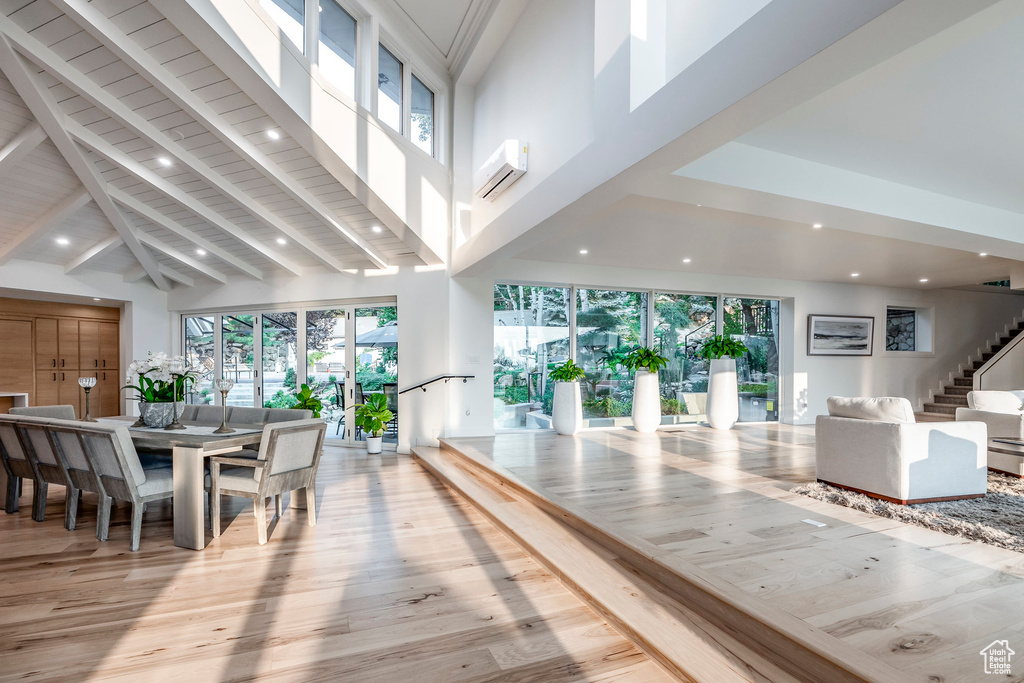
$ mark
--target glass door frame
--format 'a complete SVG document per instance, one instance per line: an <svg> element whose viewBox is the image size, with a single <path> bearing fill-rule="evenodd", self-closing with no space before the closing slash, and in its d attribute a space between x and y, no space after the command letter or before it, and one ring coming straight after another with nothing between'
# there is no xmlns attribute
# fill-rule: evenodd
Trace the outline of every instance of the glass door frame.
<svg viewBox="0 0 1024 683"><path fill-rule="evenodd" d="M356 353L355 339L356 333L355 310L366 308L398 307L396 297L376 297L360 299L294 302L290 304L235 306L177 312L178 331L175 336L178 354L184 355L186 329L185 318L200 317L213 318L214 371L213 376L215 380L223 376L224 369L223 348L223 316L240 315L253 315L253 356L254 406L262 407L264 403L262 365L263 344L262 325L263 315L270 313L295 313L297 317L296 350L296 379L298 386L307 381L306 316L308 311L333 309L346 311L345 339L354 342L345 346L346 386L345 437L330 439L337 445L353 446L364 443L355 441L352 425L353 416L354 384L348 381L354 377ZM222 406L220 392L214 391L213 405ZM385 443L385 450L394 450L396 445Z"/></svg>

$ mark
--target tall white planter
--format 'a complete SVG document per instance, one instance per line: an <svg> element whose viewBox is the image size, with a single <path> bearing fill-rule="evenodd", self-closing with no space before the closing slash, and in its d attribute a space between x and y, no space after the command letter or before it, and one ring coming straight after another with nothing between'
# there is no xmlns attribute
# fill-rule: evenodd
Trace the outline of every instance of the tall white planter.
<svg viewBox="0 0 1024 683"><path fill-rule="evenodd" d="M552 412L552 424L557 433L561 435L575 435L582 427L582 402L579 382L556 382L554 389Z"/></svg>
<svg viewBox="0 0 1024 683"><path fill-rule="evenodd" d="M738 393L736 363L735 359L730 358L712 359L710 363L707 408L707 415L710 426L715 429L728 430L732 428L738 419Z"/></svg>
<svg viewBox="0 0 1024 683"><path fill-rule="evenodd" d="M651 373L645 370L638 370L635 375L632 411L632 417L634 428L639 432L652 432L656 431L661 422L661 406L658 373Z"/></svg>

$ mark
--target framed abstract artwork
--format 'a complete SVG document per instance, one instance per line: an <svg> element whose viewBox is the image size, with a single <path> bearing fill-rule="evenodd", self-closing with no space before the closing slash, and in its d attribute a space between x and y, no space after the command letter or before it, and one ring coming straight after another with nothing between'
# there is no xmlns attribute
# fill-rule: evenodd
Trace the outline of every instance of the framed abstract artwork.
<svg viewBox="0 0 1024 683"><path fill-rule="evenodd" d="M808 318L808 355L853 356L871 356L873 349L873 334L874 318L867 316L848 316L818 315L810 314Z"/></svg>

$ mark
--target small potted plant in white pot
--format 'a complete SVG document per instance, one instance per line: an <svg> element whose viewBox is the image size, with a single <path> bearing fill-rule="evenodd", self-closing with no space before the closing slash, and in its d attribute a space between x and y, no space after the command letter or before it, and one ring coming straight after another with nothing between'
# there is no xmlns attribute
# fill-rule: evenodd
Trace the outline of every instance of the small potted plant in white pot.
<svg viewBox="0 0 1024 683"><path fill-rule="evenodd" d="M355 425L363 430L366 435L367 454L379 454L382 450L382 444L385 425L393 419L393 413L387 408L387 397L382 393L365 394L364 403L355 406Z"/></svg>
<svg viewBox="0 0 1024 683"><path fill-rule="evenodd" d="M552 409L552 425L559 435L574 435L582 428L582 404L579 380L585 375L584 370L571 359L552 370L548 377L555 382Z"/></svg>
<svg viewBox="0 0 1024 683"><path fill-rule="evenodd" d="M629 370L635 372L632 411L633 427L639 432L655 432L661 423L661 397L658 371L668 364L668 359L648 347L638 347L627 353L622 364Z"/></svg>
<svg viewBox="0 0 1024 683"><path fill-rule="evenodd" d="M723 335L716 335L705 340L697 355L710 361L707 406L707 415L710 426L715 429L728 430L732 428L738 419L739 413L736 360L749 350L742 342Z"/></svg>

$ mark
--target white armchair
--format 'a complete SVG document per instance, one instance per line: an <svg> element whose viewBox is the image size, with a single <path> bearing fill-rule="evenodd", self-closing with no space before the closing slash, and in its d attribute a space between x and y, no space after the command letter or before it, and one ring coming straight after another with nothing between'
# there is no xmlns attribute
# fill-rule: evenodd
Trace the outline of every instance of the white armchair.
<svg viewBox="0 0 1024 683"><path fill-rule="evenodd" d="M981 422L942 422L915 423L911 404L904 398L845 398L833 397L828 399L829 415L816 417L816 468L819 481L899 504L982 497L987 491L987 444L986 425Z"/></svg>
<svg viewBox="0 0 1024 683"><path fill-rule="evenodd" d="M956 408L956 421L982 421L988 426L988 437L1006 437L1018 439L1024 438L1024 412L1021 407L1024 403L1024 391L972 391L967 394L968 408Z"/></svg>

